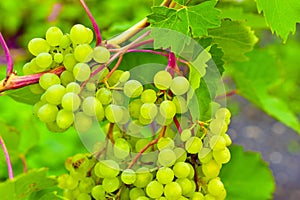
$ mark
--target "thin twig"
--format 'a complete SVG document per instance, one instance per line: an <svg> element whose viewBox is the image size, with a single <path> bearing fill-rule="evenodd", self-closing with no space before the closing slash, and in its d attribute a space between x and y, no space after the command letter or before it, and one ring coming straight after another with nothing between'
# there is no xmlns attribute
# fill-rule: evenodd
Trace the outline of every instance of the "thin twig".
<svg viewBox="0 0 300 200"><path fill-rule="evenodd" d="M10 76L8 75L12 74L13 70L13 60L8 47L3 37L1 31L0 34L0 42L4 51L6 57L7 63L7 64L6 76Z"/></svg>
<svg viewBox="0 0 300 200"><path fill-rule="evenodd" d="M230 91L225 94L220 95L215 98L216 100L223 99L227 97L230 97L237 94L239 92L235 89L231 91Z"/></svg>
<svg viewBox="0 0 300 200"><path fill-rule="evenodd" d="M2 137L1 136L0 134L0 144L4 153L8 169L9 178L12 180L14 178L12 166L9 154L7 150L6 146Z"/></svg>

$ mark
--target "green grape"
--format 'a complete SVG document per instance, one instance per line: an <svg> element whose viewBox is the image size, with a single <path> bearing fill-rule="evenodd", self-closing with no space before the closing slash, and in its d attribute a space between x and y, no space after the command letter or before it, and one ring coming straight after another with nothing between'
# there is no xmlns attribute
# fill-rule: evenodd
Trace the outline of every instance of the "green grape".
<svg viewBox="0 0 300 200"><path fill-rule="evenodd" d="M71 53L69 53L64 56L63 64L64 66L67 70L72 72L74 67L75 66L77 62L73 54Z"/></svg>
<svg viewBox="0 0 300 200"><path fill-rule="evenodd" d="M140 133L143 127L137 120L131 120L128 125L127 130L127 134L132 135L139 133Z"/></svg>
<svg viewBox="0 0 300 200"><path fill-rule="evenodd" d="M201 163L206 163L212 160L212 150L209 148L202 148L198 154L198 158Z"/></svg>
<svg viewBox="0 0 300 200"><path fill-rule="evenodd" d="M60 40L59 45L60 47L65 49L70 46L72 42L71 42L69 34L66 34L62 36Z"/></svg>
<svg viewBox="0 0 300 200"><path fill-rule="evenodd" d="M222 134L222 135L224 138L226 142L226 146L230 146L232 143L232 141L229 135L227 134Z"/></svg>
<svg viewBox="0 0 300 200"><path fill-rule="evenodd" d="M123 183L128 184L133 184L136 180L136 174L134 170L130 169L126 169L122 172L121 177L121 179Z"/></svg>
<svg viewBox="0 0 300 200"><path fill-rule="evenodd" d="M166 184L164 188L164 196L168 199L178 199L182 194L182 189L179 183L175 182L171 182L171 183Z"/></svg>
<svg viewBox="0 0 300 200"><path fill-rule="evenodd" d="M172 82L172 77L170 73L166 71L160 71L156 73L154 77L154 84L156 87L157 88L161 90L167 90L170 86Z"/></svg>
<svg viewBox="0 0 300 200"><path fill-rule="evenodd" d="M136 171L136 180L133 185L139 188L143 188L147 186L148 184L149 183L150 183L153 178L153 176L149 169L145 167L142 167L137 170Z"/></svg>
<svg viewBox="0 0 300 200"><path fill-rule="evenodd" d="M128 155L129 157L130 151L130 147L128 143L125 139L121 138L119 138L115 140L114 147L113 146L114 150L114 155L115 157L121 159L125 159Z"/></svg>
<svg viewBox="0 0 300 200"><path fill-rule="evenodd" d="M159 168L156 174L156 178L159 182L163 184L167 184L172 182L174 178L174 174L173 170L168 167L161 167L163 168Z"/></svg>
<svg viewBox="0 0 300 200"><path fill-rule="evenodd" d="M28 49L31 54L35 56L36 56L41 53L45 52L49 52L50 51L50 47L46 40L41 38L35 38L31 40L30 40L28 44Z"/></svg>
<svg viewBox="0 0 300 200"><path fill-rule="evenodd" d="M165 166L171 166L175 164L177 158L175 152L173 150L169 149L164 149L160 151L158 155L158 161L160 165Z"/></svg>
<svg viewBox="0 0 300 200"><path fill-rule="evenodd" d="M143 87L141 83L139 81L135 80L131 80L127 81L124 85L124 94L129 97L131 98L135 98L139 96L140 96L143 91Z"/></svg>
<svg viewBox="0 0 300 200"><path fill-rule="evenodd" d="M93 187L91 193L92 197L97 200L102 200L102 199L104 200L105 198L105 191L102 185L97 185Z"/></svg>
<svg viewBox="0 0 300 200"><path fill-rule="evenodd" d="M187 152L185 151L186 150L180 147L177 148L175 148L174 151L176 155L177 160L175 161L178 162L184 162L186 160L187 156Z"/></svg>
<svg viewBox="0 0 300 200"><path fill-rule="evenodd" d="M144 138L142 139L137 140L135 144L135 148L136 152L140 152L150 141L147 139ZM151 151L151 149L149 148L145 151L143 152L147 153Z"/></svg>
<svg viewBox="0 0 300 200"><path fill-rule="evenodd" d="M173 118L165 118L164 115L163 117L159 111L155 119L155 121L160 125L165 126L171 124L173 122Z"/></svg>
<svg viewBox="0 0 300 200"><path fill-rule="evenodd" d="M202 141L200 138L196 137L191 137L186 141L185 146L185 148L188 153L195 154L199 152L200 152L200 151L202 147L203 146Z"/></svg>
<svg viewBox="0 0 300 200"><path fill-rule="evenodd" d="M65 71L60 75L61 83L63 86L66 86L70 83L75 81L75 80L74 76L72 72L65 70L67 71Z"/></svg>
<svg viewBox="0 0 300 200"><path fill-rule="evenodd" d="M150 200L148 197L144 196L140 196L135 200Z"/></svg>
<svg viewBox="0 0 300 200"><path fill-rule="evenodd" d="M204 197L204 200L217 200L215 196L214 198L214 196L210 194L206 194Z"/></svg>
<svg viewBox="0 0 300 200"><path fill-rule="evenodd" d="M214 196L219 196L223 190L225 190L224 186L222 182L219 178L213 178L215 179L211 179L208 184L207 186L208 190L209 193Z"/></svg>
<svg viewBox="0 0 300 200"><path fill-rule="evenodd" d="M228 127L225 121L223 120L225 119L213 119L210 123L209 127L212 133L218 135L220 135L226 132Z"/></svg>
<svg viewBox="0 0 300 200"><path fill-rule="evenodd" d="M63 189L67 189L71 190L75 189L78 185L78 180L68 174L64 174L60 176L59 176L57 180L58 182L58 187L62 188Z"/></svg>
<svg viewBox="0 0 300 200"><path fill-rule="evenodd" d="M202 193L200 192L194 192L190 198L192 200L204 200L204 197Z"/></svg>
<svg viewBox="0 0 300 200"><path fill-rule="evenodd" d="M85 193L81 193L77 196L76 200L91 200L91 196L89 194Z"/></svg>
<svg viewBox="0 0 300 200"><path fill-rule="evenodd" d="M92 118L88 116L82 112L77 112L75 115L75 117L74 124L77 131L82 132L87 132L92 126Z"/></svg>
<svg viewBox="0 0 300 200"><path fill-rule="evenodd" d="M33 73L38 73L46 70L44 69L39 67L36 63L36 58L33 58L30 62L30 68L32 72L33 70Z"/></svg>
<svg viewBox="0 0 300 200"><path fill-rule="evenodd" d="M229 162L231 157L231 155L229 150L226 146L223 150L214 150L213 152L213 156L215 160L219 163L220 163L224 164Z"/></svg>
<svg viewBox="0 0 300 200"><path fill-rule="evenodd" d="M184 162L177 162L173 167L174 175L178 178L185 178L189 176L190 172L190 168L189 164L188 164Z"/></svg>
<svg viewBox="0 0 300 200"><path fill-rule="evenodd" d="M66 131L66 129L61 129L63 128L58 127L57 123L55 121L53 122L46 123L47 129L52 132L61 133Z"/></svg>
<svg viewBox="0 0 300 200"><path fill-rule="evenodd" d="M53 56L53 60L57 63L59 63L59 64L63 62L64 58L63 54L59 53L55 53Z"/></svg>
<svg viewBox="0 0 300 200"><path fill-rule="evenodd" d="M73 43L78 44L83 44L87 43L90 39L90 34L86 27L80 24L77 24L73 26L70 31L70 39L71 39Z"/></svg>
<svg viewBox="0 0 300 200"><path fill-rule="evenodd" d="M78 189L79 187L80 192L85 193L90 193L95 185L95 180L94 182L93 178L89 177L86 177L80 181L79 184Z"/></svg>
<svg viewBox="0 0 300 200"><path fill-rule="evenodd" d="M178 95L182 95L186 93L187 92L188 92L190 86L189 82L185 77L181 76L179 76L175 77L172 81L172 82L170 86L170 90L171 90L173 94Z"/></svg>
<svg viewBox="0 0 300 200"><path fill-rule="evenodd" d="M89 62L92 58L92 54L93 50L90 45L86 44L81 44L76 47L75 46L74 53L74 58L79 62Z"/></svg>
<svg viewBox="0 0 300 200"><path fill-rule="evenodd" d="M45 103L41 101L38 101L38 102L34 104L33 109L33 113L36 117L38 112L38 111Z"/></svg>
<svg viewBox="0 0 300 200"><path fill-rule="evenodd" d="M70 111L68 111L64 109L60 110L59 110L58 114L57 112L56 122L59 128L63 129L67 129L68 128L72 125L74 121L74 117L72 112Z"/></svg>
<svg viewBox="0 0 300 200"><path fill-rule="evenodd" d="M63 32L57 27L50 27L46 32L46 33L45 37L47 42L52 46L56 46L60 45L60 42L63 36Z"/></svg>
<svg viewBox="0 0 300 200"><path fill-rule="evenodd" d="M38 84L32 84L34 85L29 85L29 87L30 91L34 94L43 94L45 90Z"/></svg>
<svg viewBox="0 0 300 200"><path fill-rule="evenodd" d="M39 67L43 69L47 69L51 65L53 61L52 57L49 53L43 52L39 54L38 54L35 61L36 61L36 63Z"/></svg>
<svg viewBox="0 0 300 200"><path fill-rule="evenodd" d="M216 150L216 151L225 149L226 145L226 141L224 137L219 135L215 135L211 137L209 141L210 147L211 149Z"/></svg>
<svg viewBox="0 0 300 200"><path fill-rule="evenodd" d="M121 121L123 118L123 110L120 106L112 104L108 105L105 109L105 116L107 119L109 121L113 123L117 123Z"/></svg>
<svg viewBox="0 0 300 200"><path fill-rule="evenodd" d="M187 102L184 98L185 97L180 96L176 96L172 99L174 100L172 100L176 107L176 113L182 114L187 112L188 111L188 107Z"/></svg>
<svg viewBox="0 0 300 200"><path fill-rule="evenodd" d="M145 194L145 193L143 189L139 188L132 188L129 193L130 200L136 200L138 197L146 195Z"/></svg>
<svg viewBox="0 0 300 200"><path fill-rule="evenodd" d="M112 101L112 93L109 89L105 88L101 88L96 92L96 96L100 101L103 105L107 105L111 103Z"/></svg>
<svg viewBox="0 0 300 200"><path fill-rule="evenodd" d="M88 80L90 76L91 72L91 70L88 64L84 63L77 63L74 67L73 72L73 76L74 74L75 79L82 82Z"/></svg>
<svg viewBox="0 0 300 200"><path fill-rule="evenodd" d="M81 90L80 85L79 84L75 82L73 82L69 83L66 87L66 91L67 93L70 92L77 94L79 94Z"/></svg>
<svg viewBox="0 0 300 200"><path fill-rule="evenodd" d="M114 91L112 94L113 101L112 102L113 104L122 105L124 104L125 98L124 98L125 96L123 92L118 91Z"/></svg>
<svg viewBox="0 0 300 200"><path fill-rule="evenodd" d="M116 177L119 173L120 169L118 163L113 160L101 160L96 164L94 168L95 172L95 174L99 177L108 178L112 178Z"/></svg>
<svg viewBox="0 0 300 200"><path fill-rule="evenodd" d="M189 129L185 129L181 132L180 139L181 137L181 141L186 142L192 135L191 130Z"/></svg>
<svg viewBox="0 0 300 200"><path fill-rule="evenodd" d="M93 32L90 28L86 28L87 32L87 38L86 43L89 44L93 41L93 36L94 38Z"/></svg>
<svg viewBox="0 0 300 200"><path fill-rule="evenodd" d="M189 163L188 164L190 168L190 172L187 178L192 179L194 179L195 174L195 170L193 166Z"/></svg>
<svg viewBox="0 0 300 200"><path fill-rule="evenodd" d="M165 118L170 119L174 117L176 113L176 108L175 104L171 101L167 100L164 100L160 105L159 111L160 109L160 114Z"/></svg>
<svg viewBox="0 0 300 200"><path fill-rule="evenodd" d="M94 93L95 92L97 88L96 84L92 82L88 82L87 84L86 82L85 88L86 90Z"/></svg>
<svg viewBox="0 0 300 200"><path fill-rule="evenodd" d="M48 103L52 104L57 105L61 104L62 98L65 94L66 92L65 87L59 84L57 84L50 86L46 91L45 96Z"/></svg>
<svg viewBox="0 0 300 200"><path fill-rule="evenodd" d="M130 77L130 72L128 71L124 71L121 75L119 79L119 82L124 83L128 81Z"/></svg>
<svg viewBox="0 0 300 200"><path fill-rule="evenodd" d="M135 99L129 103L128 107L130 116L134 118L137 118L138 119L140 115L140 109L143 104L143 102L139 99Z"/></svg>
<svg viewBox="0 0 300 200"><path fill-rule="evenodd" d="M215 114L215 116L218 120L218 118L223 119L225 119L226 122L228 122L227 125L230 121L231 114L230 111L226 108L220 108L220 110L219 108Z"/></svg>
<svg viewBox="0 0 300 200"><path fill-rule="evenodd" d="M157 114L158 112L157 106L153 103L144 103L140 108L140 114L143 118L148 119L149 119L153 120Z"/></svg>
<svg viewBox="0 0 300 200"><path fill-rule="evenodd" d="M111 86L113 86L117 84L118 83L121 76L124 72L121 70L117 70L115 71L114 71L108 79L108 84Z"/></svg>
<svg viewBox="0 0 300 200"><path fill-rule="evenodd" d="M83 178L85 177L85 174L81 172L88 172L93 165L95 163L87 157L88 155L80 153L75 155L71 158L72 166L76 171L82 173L83 175L82 179Z"/></svg>
<svg viewBox="0 0 300 200"><path fill-rule="evenodd" d="M151 198L158 198L162 195L164 191L164 187L163 186L160 182L156 181L151 181L146 187L146 194Z"/></svg>
<svg viewBox="0 0 300 200"><path fill-rule="evenodd" d="M220 171L220 168L218 164L215 160L212 160L207 163L204 163L202 166L202 171L204 175L208 178L214 178L218 176Z"/></svg>
<svg viewBox="0 0 300 200"><path fill-rule="evenodd" d="M56 84L60 84L61 82L60 78L55 74L51 73L46 73L42 75L39 80L39 83L42 88L46 90L47 89L51 86Z"/></svg>
<svg viewBox="0 0 300 200"><path fill-rule="evenodd" d="M31 67L31 63L29 61L27 64L26 62L22 68L23 74L26 75L33 74L34 72Z"/></svg>
<svg viewBox="0 0 300 200"><path fill-rule="evenodd" d="M147 89L143 91L141 95L141 101L144 103L154 103L156 101L157 97L155 90L151 89Z"/></svg>
<svg viewBox="0 0 300 200"><path fill-rule="evenodd" d="M121 107L121 108L123 112L123 116L120 122L118 123L121 124L127 124L127 123L130 119L130 115L128 110L126 110L128 109L122 106Z"/></svg>
<svg viewBox="0 0 300 200"><path fill-rule="evenodd" d="M87 115L92 117L95 116L96 116L103 119L104 117L104 110L102 105L100 101L95 97L89 96L83 100L82 107L83 112Z"/></svg>
<svg viewBox="0 0 300 200"><path fill-rule="evenodd" d="M174 142L171 138L167 137L163 137L159 139L157 143L157 147L159 151L160 149L160 151L164 149L173 149L175 147L175 143Z"/></svg>
<svg viewBox="0 0 300 200"><path fill-rule="evenodd" d="M52 122L56 120L56 115L57 117L58 110L57 106L50 104L46 104L42 106L41 106L37 113L38 118L43 122L47 123Z"/></svg>
<svg viewBox="0 0 300 200"><path fill-rule="evenodd" d="M180 186L182 190L182 195L186 195L192 192L194 192L193 189L194 189L193 186L192 181L187 178L178 178L176 181Z"/></svg>
<svg viewBox="0 0 300 200"><path fill-rule="evenodd" d="M98 46L94 48L93 54L93 58L96 62L101 63L105 63L109 61L110 57L110 53L108 49L102 46Z"/></svg>

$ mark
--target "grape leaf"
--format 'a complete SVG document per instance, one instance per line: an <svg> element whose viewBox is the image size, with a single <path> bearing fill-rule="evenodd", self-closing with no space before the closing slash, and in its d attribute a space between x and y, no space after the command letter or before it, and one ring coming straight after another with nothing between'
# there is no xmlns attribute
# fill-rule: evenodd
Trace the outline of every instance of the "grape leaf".
<svg viewBox="0 0 300 200"><path fill-rule="evenodd" d="M40 99L40 95L34 94L30 91L29 87L24 87L22 88L5 92L5 94L9 96L16 101L19 102L27 104L31 104L32 105L39 101Z"/></svg>
<svg viewBox="0 0 300 200"><path fill-rule="evenodd" d="M291 128L300 133L300 124L293 110L289 106L289 102L287 102L282 98L278 95L271 93L272 87L278 83L283 81L280 74L280 69L277 61L273 53L268 51L267 49L261 50L256 49L252 52L248 54L250 61L241 63L235 63L230 67L228 67L228 71L233 78L237 86L238 93L246 98L251 101L267 113L283 123L287 126Z"/></svg>
<svg viewBox="0 0 300 200"><path fill-rule="evenodd" d="M218 44L219 47L221 47L224 53L224 61L230 62L235 61L244 61L248 59L244 54L252 50L255 44L258 40L254 33L250 28L251 27L246 26L244 22L232 21L227 19L222 21L221 27L209 30L209 36L212 37L214 43Z"/></svg>
<svg viewBox="0 0 300 200"><path fill-rule="evenodd" d="M263 11L265 18L273 33L276 32L277 35L281 37L284 41L284 43L287 39L289 34L291 33L295 33L296 29L296 23L300 23L300 17L299 13L300 7L300 1L298 0L284 0L286 1L278 0L269 1L261 0L256 0L257 4L258 11L261 12Z"/></svg>
<svg viewBox="0 0 300 200"><path fill-rule="evenodd" d="M173 0L176 2L181 5L186 5L187 1L188 0Z"/></svg>
<svg viewBox="0 0 300 200"><path fill-rule="evenodd" d="M224 184L227 191L227 195L226 200L264 200L271 199L273 193L275 189L275 182L271 171L266 163L261 158L260 154L252 152L245 152L241 146L234 145L230 147L231 154L231 158L230 162L223 166L221 171L220 176Z"/></svg>

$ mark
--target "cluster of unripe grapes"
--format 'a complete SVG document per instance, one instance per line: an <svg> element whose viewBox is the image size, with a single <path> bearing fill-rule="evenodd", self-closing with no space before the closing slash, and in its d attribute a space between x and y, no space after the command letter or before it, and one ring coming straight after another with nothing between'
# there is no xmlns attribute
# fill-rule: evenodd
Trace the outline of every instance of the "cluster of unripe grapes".
<svg viewBox="0 0 300 200"><path fill-rule="evenodd" d="M101 126L101 131L97 132L95 138L89 138L89 143L93 143L93 152L89 154L78 154L66 160L66 168L70 173L58 177L59 186L64 190L64 196L69 199L86 200L121 199L128 200L162 199L173 200L179 199L208 200L223 200L226 196L226 191L222 182L218 176L222 165L230 161L230 150L226 147L231 144L230 138L226 133L231 116L229 110L225 108L220 108L214 112L211 120L203 122L198 120L199 112L196 98L188 80L185 76L170 70L157 70L152 74L136 74L129 71L110 69L105 65L111 58L110 51L101 45L93 48L89 45L93 39L93 32L79 23L71 28L70 34L63 34L59 28L53 26L47 30L45 39L37 38L30 41L28 45L29 50L35 57L23 67L24 74L31 74L45 71L63 65L66 70L59 75L52 73L45 73L39 78L39 83L30 86L31 92L41 94L40 100L34 105L33 112L51 131L62 132L73 126L82 135L95 132L94 125Z"/></svg>

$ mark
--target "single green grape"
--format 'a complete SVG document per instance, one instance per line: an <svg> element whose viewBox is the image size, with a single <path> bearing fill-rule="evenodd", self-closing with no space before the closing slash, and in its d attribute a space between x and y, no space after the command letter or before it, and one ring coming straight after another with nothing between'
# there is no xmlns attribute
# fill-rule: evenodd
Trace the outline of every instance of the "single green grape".
<svg viewBox="0 0 300 200"><path fill-rule="evenodd" d="M136 200L138 197L146 195L145 194L145 193L143 189L139 188L135 188L137 187L133 188L132 188L129 193L130 200Z"/></svg>
<svg viewBox="0 0 300 200"><path fill-rule="evenodd" d="M174 175L178 178L185 178L189 176L190 172L190 167L188 163L182 162L177 162L173 167Z"/></svg>
<svg viewBox="0 0 300 200"><path fill-rule="evenodd" d="M135 148L136 152L140 152L140 150L142 150L150 141L148 139L144 138L140 138L140 139L136 141L135 146ZM151 151L151 149L149 148L145 151L143 152L147 153Z"/></svg>
<svg viewBox="0 0 300 200"><path fill-rule="evenodd" d="M42 88L46 90L47 89L51 86L56 84L60 84L61 82L60 78L55 74L51 73L46 73L42 75L39 80L39 83Z"/></svg>
<svg viewBox="0 0 300 200"><path fill-rule="evenodd" d="M66 92L66 91L65 87L59 84L57 84L50 86L46 91L45 96L48 103L52 104L57 105L61 104L62 99Z"/></svg>
<svg viewBox="0 0 300 200"><path fill-rule="evenodd" d="M124 83L128 81L130 77L130 72L128 71L124 71L121 75L119 79L120 84L121 83Z"/></svg>
<svg viewBox="0 0 300 200"><path fill-rule="evenodd" d="M70 38L70 35L68 34L66 34L62 36L59 42L59 46L62 48L66 49L68 47L72 44L72 42Z"/></svg>
<svg viewBox="0 0 300 200"><path fill-rule="evenodd" d="M151 198L158 198L162 195L164 191L164 187L163 186L160 182L156 181L151 181L146 187L146 194Z"/></svg>
<svg viewBox="0 0 300 200"><path fill-rule="evenodd" d="M52 56L49 53L43 52L39 54L38 54L35 61L36 61L36 64L41 68L45 70L46 69L50 67L53 61L53 60Z"/></svg>
<svg viewBox="0 0 300 200"><path fill-rule="evenodd" d="M90 193L95 185L95 180L94 182L93 178L89 177L86 177L80 181L79 184L78 189L79 187L80 192L85 193Z"/></svg>
<svg viewBox="0 0 300 200"><path fill-rule="evenodd" d="M70 39L71 39L73 43L78 44L84 44L88 42L89 40L90 35L88 29L87 31L86 27L80 24L77 24L73 26L70 31Z"/></svg>
<svg viewBox="0 0 300 200"><path fill-rule="evenodd" d="M203 145L202 140L200 138L196 137L192 136L194 137L191 137L187 140L185 144L185 148L188 153L195 154L199 152L200 152L201 149Z"/></svg>
<svg viewBox="0 0 300 200"><path fill-rule="evenodd" d="M147 186L151 181L153 178L153 176L149 169L145 167L142 167L137 170L136 171L136 180L133 185L139 188L143 188Z"/></svg>
<svg viewBox="0 0 300 200"><path fill-rule="evenodd" d="M160 108L159 109L162 116L167 119L170 119L174 117L176 113L176 107L174 103L172 101L168 100L164 100L160 105Z"/></svg>
<svg viewBox="0 0 300 200"><path fill-rule="evenodd" d="M90 96L83 100L82 107L83 112L87 115L92 117L95 116L99 117L99 119L104 118L104 111L103 107L101 103L96 97Z"/></svg>
<svg viewBox="0 0 300 200"><path fill-rule="evenodd" d="M214 178L218 176L220 171L220 168L218 164L215 160L211 160L207 163L203 163L202 167L202 171L204 175L208 178Z"/></svg>
<svg viewBox="0 0 300 200"><path fill-rule="evenodd" d="M177 160L175 161L178 162L184 162L186 160L187 156L187 152L185 151L186 150L180 147L178 147L173 149L176 155Z"/></svg>
<svg viewBox="0 0 300 200"><path fill-rule="evenodd" d="M207 186L208 190L209 193L215 196L219 196L223 190L225 190L224 186L221 180L219 179L221 178L216 178L212 179L209 181Z"/></svg>
<svg viewBox="0 0 300 200"><path fill-rule="evenodd" d="M180 135L181 141L186 142L192 135L191 130L189 129L184 129L181 133Z"/></svg>
<svg viewBox="0 0 300 200"><path fill-rule="evenodd" d="M93 41L94 36L93 31L89 28L86 27L87 33L87 38L86 43L89 44Z"/></svg>
<svg viewBox="0 0 300 200"><path fill-rule="evenodd" d="M228 127L224 119L219 118L217 119L213 119L210 123L209 127L212 133L216 135L220 135L225 133L227 131Z"/></svg>
<svg viewBox="0 0 300 200"><path fill-rule="evenodd" d="M104 189L102 185L97 185L93 187L91 193L91 194L93 198L98 200L98 199L100 200L104 199L103 200L105 199L105 194L106 194Z"/></svg>
<svg viewBox="0 0 300 200"><path fill-rule="evenodd" d="M164 196L168 199L178 199L182 194L182 189L179 183L175 182L171 182L171 183L166 184L164 188Z"/></svg>
<svg viewBox="0 0 300 200"><path fill-rule="evenodd" d="M190 198L192 200L204 200L204 197L202 193L200 192L194 192Z"/></svg>
<svg viewBox="0 0 300 200"><path fill-rule="evenodd" d="M209 148L202 148L198 154L198 158L201 163L206 163L212 160L212 150Z"/></svg>
<svg viewBox="0 0 300 200"><path fill-rule="evenodd" d="M161 167L163 168L159 168L156 174L156 178L159 182L163 184L167 184L172 182L174 178L174 172L171 168L167 167Z"/></svg>
<svg viewBox="0 0 300 200"><path fill-rule="evenodd" d="M125 159L128 155L129 157L130 151L130 146L127 141L123 138L119 138L115 140L114 147L113 146L114 150L114 155L115 157L121 159Z"/></svg>
<svg viewBox="0 0 300 200"><path fill-rule="evenodd" d="M121 70L117 70L115 71L114 71L108 79L108 83L110 86L114 86L118 83L121 76L121 75L125 72Z"/></svg>
<svg viewBox="0 0 300 200"><path fill-rule="evenodd" d="M184 97L180 96L176 96L172 99L174 100L172 100L176 107L176 113L182 114L187 112L188 111L188 107L187 102Z"/></svg>
<svg viewBox="0 0 300 200"><path fill-rule="evenodd" d="M50 50L50 46L45 39L39 38L35 38L31 40L30 40L28 44L28 49L31 54L35 56L36 56L41 53L46 52L47 54Z"/></svg>
<svg viewBox="0 0 300 200"><path fill-rule="evenodd" d="M210 148L217 151L220 150L221 150L225 149L226 145L226 141L224 137L220 135L215 135L211 137L209 141Z"/></svg>
<svg viewBox="0 0 300 200"><path fill-rule="evenodd" d="M75 79L82 82L88 80L90 76L91 72L91 70L88 64L84 63L77 63L74 67L73 72L73 76L74 74Z"/></svg>
<svg viewBox="0 0 300 200"><path fill-rule="evenodd" d="M90 45L86 44L81 44L76 47L75 46L74 53L74 58L79 62L89 62L92 58L93 49L92 49Z"/></svg>
<svg viewBox="0 0 300 200"><path fill-rule="evenodd" d="M80 85L79 84L75 82L73 82L69 83L66 87L66 91L67 93L70 92L77 94L79 94L81 90Z"/></svg>
<svg viewBox="0 0 300 200"><path fill-rule="evenodd" d="M176 181L180 186L182 190L182 195L186 195L195 191L193 191L194 187L193 189L193 185L192 181L187 178L178 178Z"/></svg>
<svg viewBox="0 0 300 200"><path fill-rule="evenodd" d="M77 63L76 59L75 58L73 53L67 53L69 54L65 54L64 58L63 63L64 66L67 70L72 72L74 67Z"/></svg>
<svg viewBox="0 0 300 200"><path fill-rule="evenodd" d="M215 116L218 120L219 118L221 119L225 119L226 122L227 120L227 125L230 121L231 114L230 111L226 108L220 108L220 110L219 108L215 114Z"/></svg>
<svg viewBox="0 0 300 200"><path fill-rule="evenodd" d="M164 149L173 149L175 147L175 143L174 142L171 138L167 137L163 137L159 139L157 143L157 147L159 151L160 149L160 151Z"/></svg>
<svg viewBox="0 0 300 200"><path fill-rule="evenodd" d="M96 96L100 101L103 105L107 105L111 103L112 101L112 93L109 89L105 88L101 88L96 92Z"/></svg>
<svg viewBox="0 0 300 200"><path fill-rule="evenodd" d="M179 76L175 77L172 81L172 82L170 86L170 90L171 90L173 94L178 95L182 95L189 91L190 86L189 81L184 77L182 76Z"/></svg>
<svg viewBox="0 0 300 200"><path fill-rule="evenodd" d="M60 42L63 36L63 32L57 27L50 27L46 32L46 33L45 37L47 42L52 46L56 46L60 45Z"/></svg>
<svg viewBox="0 0 300 200"><path fill-rule="evenodd" d="M91 196L89 194L85 193L81 193L77 196L76 200L91 200Z"/></svg>
<svg viewBox="0 0 300 200"><path fill-rule="evenodd" d="M175 152L173 150L169 149L164 149L160 151L158 155L158 161L161 166L165 166L167 167L171 166L175 164L177 158Z"/></svg>
<svg viewBox="0 0 300 200"><path fill-rule="evenodd" d="M128 184L133 184L136 180L136 174L134 170L130 169L126 169L122 172L121 177L121 179L123 183Z"/></svg>
<svg viewBox="0 0 300 200"><path fill-rule="evenodd" d="M213 152L213 156L215 160L219 163L225 164L229 162L231 157L231 155L229 150L226 146L223 150L214 150Z"/></svg>
<svg viewBox="0 0 300 200"><path fill-rule="evenodd" d="M53 56L54 63L55 62L59 64L62 63L64 59L64 55L61 53L55 53Z"/></svg>
<svg viewBox="0 0 300 200"><path fill-rule="evenodd" d="M109 61L110 57L110 53L108 49L102 46L98 46L94 48L93 53L93 58L96 62L101 63L105 63Z"/></svg>
<svg viewBox="0 0 300 200"><path fill-rule="evenodd" d="M117 105L111 104L109 105L105 108L105 116L107 119L109 121L113 123L117 123L121 121L123 118L123 109L121 108L122 107Z"/></svg>
<svg viewBox="0 0 300 200"><path fill-rule="evenodd" d="M45 105L41 106L37 113L38 118L43 122L47 123L52 122L54 122L56 119L56 115L57 117L58 110L57 106L50 104L43 104Z"/></svg>
<svg viewBox="0 0 300 200"><path fill-rule="evenodd" d="M140 114L143 118L148 119L149 119L153 120L156 116L158 112L157 106L153 103L144 103L140 108Z"/></svg>
<svg viewBox="0 0 300 200"><path fill-rule="evenodd" d="M59 110L57 114L56 121L57 124L59 128L63 129L67 129L72 125L74 121L74 117L72 112L70 111L68 111L64 109L60 110Z"/></svg>
<svg viewBox="0 0 300 200"><path fill-rule="evenodd" d="M63 86L66 86L70 83L75 81L75 78L72 72L65 70L67 71L65 71L60 75L61 83Z"/></svg>
<svg viewBox="0 0 300 200"><path fill-rule="evenodd" d="M118 163L113 160L101 160L96 164L94 168L95 172L95 173L98 177L105 178L112 178L116 177L119 173L120 172L120 168L118 164Z"/></svg>
<svg viewBox="0 0 300 200"><path fill-rule="evenodd" d="M140 115L140 109L143 104L143 102L139 99L135 99L131 101L128 106L129 112L131 117L136 118L138 119Z"/></svg>
<svg viewBox="0 0 300 200"><path fill-rule="evenodd" d="M157 98L157 96L155 90L151 89L147 89L143 91L141 95L141 101L144 103L155 103L155 102Z"/></svg>
<svg viewBox="0 0 300 200"><path fill-rule="evenodd" d="M160 71L156 73L154 77L154 85L160 90L167 90L170 86L172 82L172 77L170 73L166 71Z"/></svg>
<svg viewBox="0 0 300 200"><path fill-rule="evenodd" d="M86 114L82 112L78 112L75 114L75 118L74 123L75 127L78 132L87 132L92 126L92 119L91 117L86 115Z"/></svg>
<svg viewBox="0 0 300 200"><path fill-rule="evenodd" d="M29 87L30 91L34 94L42 94L46 91L38 84L32 84L34 85L29 85Z"/></svg>
<svg viewBox="0 0 300 200"><path fill-rule="evenodd" d="M139 96L140 96L143 91L143 87L141 83L139 81L135 80L131 80L127 81L124 85L124 94L129 97L131 98L135 98Z"/></svg>

